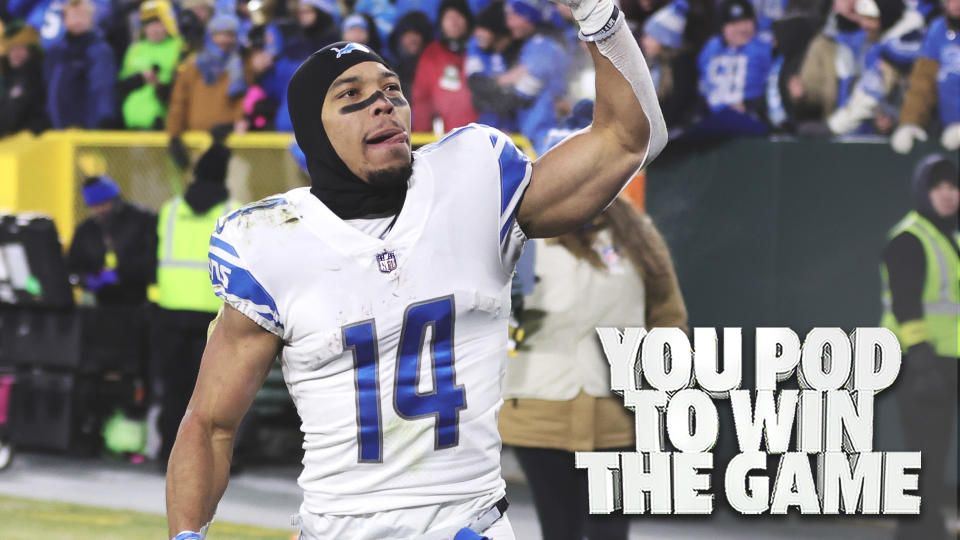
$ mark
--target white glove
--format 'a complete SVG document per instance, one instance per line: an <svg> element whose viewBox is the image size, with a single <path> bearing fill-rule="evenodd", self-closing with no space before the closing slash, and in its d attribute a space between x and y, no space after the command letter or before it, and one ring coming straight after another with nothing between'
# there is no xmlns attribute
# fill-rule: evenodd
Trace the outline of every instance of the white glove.
<svg viewBox="0 0 960 540"><path fill-rule="evenodd" d="M579 37L585 41L597 41L611 35L622 23L622 17L619 17L619 9L614 4L612 0L550 0L556 3L565 5L569 7L580 28Z"/></svg>
<svg viewBox="0 0 960 540"><path fill-rule="evenodd" d="M960 121L947 126L943 131L941 138L941 143L947 150L954 151L960 148Z"/></svg>
<svg viewBox="0 0 960 540"><path fill-rule="evenodd" d="M906 154L910 152L916 140L926 141L928 137L926 133L921 127L904 123L895 130L891 137L891 145L896 152L902 154Z"/></svg>

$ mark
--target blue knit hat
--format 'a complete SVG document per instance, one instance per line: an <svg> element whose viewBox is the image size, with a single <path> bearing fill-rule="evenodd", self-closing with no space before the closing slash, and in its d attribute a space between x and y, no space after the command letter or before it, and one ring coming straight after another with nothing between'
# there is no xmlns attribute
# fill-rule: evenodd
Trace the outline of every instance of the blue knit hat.
<svg viewBox="0 0 960 540"><path fill-rule="evenodd" d="M526 19L535 25L542 23L545 18L545 7L537 0L509 0L508 4L511 10L518 15Z"/></svg>
<svg viewBox="0 0 960 540"><path fill-rule="evenodd" d="M344 32L352 28L358 27L362 28L368 32L370 32L370 30L367 19L362 15L358 13L354 13L347 16L344 20L341 27L341 31Z"/></svg>
<svg viewBox="0 0 960 540"><path fill-rule="evenodd" d="M236 34L238 33L239 23L239 19L234 15L227 13L219 13L210 19L207 26L208 33L212 35L212 34L220 32L230 32Z"/></svg>
<svg viewBox="0 0 960 540"><path fill-rule="evenodd" d="M84 183L82 189L82 196L87 206L93 206L107 202L119 196L121 192L119 187L114 180L107 176L102 175L100 176L88 178Z"/></svg>
<svg viewBox="0 0 960 540"><path fill-rule="evenodd" d="M686 15L690 7L686 0L676 0L670 4L660 9L651 16L644 25L643 30L644 34L651 37L666 47L677 49L682 46L686 22Z"/></svg>

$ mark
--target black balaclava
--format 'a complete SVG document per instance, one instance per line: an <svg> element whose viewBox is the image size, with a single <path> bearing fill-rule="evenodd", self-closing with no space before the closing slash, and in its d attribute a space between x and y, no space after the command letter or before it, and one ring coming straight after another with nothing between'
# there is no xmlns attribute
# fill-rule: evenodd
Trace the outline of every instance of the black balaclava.
<svg viewBox="0 0 960 540"><path fill-rule="evenodd" d="M921 160L915 169L912 188L915 207L918 212L929 220L949 238L957 228L957 215L942 217L933 209L930 199L930 190L944 180L952 180L955 185L958 181L958 166L943 154L932 154Z"/></svg>
<svg viewBox="0 0 960 540"><path fill-rule="evenodd" d="M307 167L312 183L311 192L341 219L351 219L364 216L398 213L403 204L407 188L406 182L395 186L374 186L362 180L353 173L336 153L323 126L321 112L326 93L334 80L350 67L363 62L377 62L391 69L384 59L367 47L358 43L338 42L325 47L311 55L297 70L290 81L287 91L288 107L297 143L305 154Z"/></svg>

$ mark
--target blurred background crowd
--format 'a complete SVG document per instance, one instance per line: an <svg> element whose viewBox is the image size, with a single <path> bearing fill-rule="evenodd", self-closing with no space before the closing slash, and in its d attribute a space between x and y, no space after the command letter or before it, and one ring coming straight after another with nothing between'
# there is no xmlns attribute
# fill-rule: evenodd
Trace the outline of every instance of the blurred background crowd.
<svg viewBox="0 0 960 540"><path fill-rule="evenodd" d="M68 128L166 130L173 160L185 167L188 161L179 135L228 123L238 131L292 131L284 90L295 69L311 52L340 39L364 43L394 63L414 110L414 131L441 133L474 120L526 136L539 153L547 148L547 133L571 112L576 101L594 97L592 66L568 9L538 0L180 0L0 0L3 40L0 67L0 137L21 131ZM896 151L907 154L915 141L936 138L950 151L960 146L960 0L623 0L621 6L650 66L673 141L746 135L797 134L802 136L887 135Z"/></svg>

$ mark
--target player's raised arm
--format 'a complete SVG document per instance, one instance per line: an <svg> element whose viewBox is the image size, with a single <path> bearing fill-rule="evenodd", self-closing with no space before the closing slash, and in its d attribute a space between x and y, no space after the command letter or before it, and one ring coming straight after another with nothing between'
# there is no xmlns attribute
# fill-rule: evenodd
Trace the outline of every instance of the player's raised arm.
<svg viewBox="0 0 960 540"><path fill-rule="evenodd" d="M185 531L197 531L210 522L227 485L234 441L238 426L264 381L281 344L279 337L269 332L227 304L208 341L202 359L196 386L181 424L168 466L166 493L168 526L171 537Z"/></svg>
<svg viewBox="0 0 960 540"><path fill-rule="evenodd" d="M551 237L566 233L590 221L606 207L641 167L646 166L665 146L667 139L666 128L651 77L639 47L624 22L623 15L610 0L563 0L571 9L580 26L580 38L588 43L596 70L596 101L592 125L567 139L534 162L531 182L518 209L517 219L527 237Z"/></svg>

